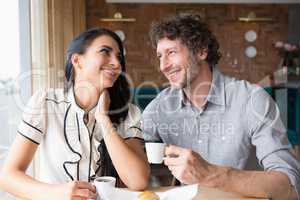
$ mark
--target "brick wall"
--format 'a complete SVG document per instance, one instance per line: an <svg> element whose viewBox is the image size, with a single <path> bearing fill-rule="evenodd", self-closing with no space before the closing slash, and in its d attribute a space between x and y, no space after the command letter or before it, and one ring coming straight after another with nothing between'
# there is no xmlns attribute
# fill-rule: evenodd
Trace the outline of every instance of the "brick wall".
<svg viewBox="0 0 300 200"><path fill-rule="evenodd" d="M209 25L217 37L220 43L223 56L219 64L222 71L227 74L256 83L260 82L277 70L280 59L272 45L276 40L286 40L288 32L288 5L278 5L236 4L210 4L212 5L204 4L108 4L103 0L87 0L87 27L89 28L97 26L104 27L114 30L123 30L126 36L124 43L127 53L126 57L128 74L133 78L134 85L137 86L147 81L152 81L159 86L163 85L166 81L159 71L155 53L150 44L148 33L151 22L159 19L166 15L181 12L195 12L201 14ZM274 19L272 22L240 22L236 19L241 16L246 16L250 11L254 11L260 17L270 17ZM136 18L136 22L101 22L99 19L113 16L114 12L121 12L125 17ZM248 45L252 45L257 48L258 54L255 58L250 59L245 56L244 51ZM244 35L247 30L255 30L258 36L257 40L252 43L245 42Z"/></svg>

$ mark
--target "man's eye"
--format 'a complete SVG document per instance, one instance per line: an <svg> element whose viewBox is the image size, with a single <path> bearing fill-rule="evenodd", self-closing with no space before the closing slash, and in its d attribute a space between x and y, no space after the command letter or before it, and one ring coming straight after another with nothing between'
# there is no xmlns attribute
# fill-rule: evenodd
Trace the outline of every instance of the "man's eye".
<svg viewBox="0 0 300 200"><path fill-rule="evenodd" d="M160 59L162 56L161 55L157 55L157 59Z"/></svg>
<svg viewBox="0 0 300 200"><path fill-rule="evenodd" d="M175 54L177 52L173 50L174 51L170 51L169 54Z"/></svg>

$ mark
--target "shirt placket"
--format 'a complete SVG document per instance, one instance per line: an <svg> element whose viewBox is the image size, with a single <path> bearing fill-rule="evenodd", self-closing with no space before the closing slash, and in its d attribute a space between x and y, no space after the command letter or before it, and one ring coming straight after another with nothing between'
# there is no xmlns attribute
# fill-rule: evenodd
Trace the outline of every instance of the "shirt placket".
<svg viewBox="0 0 300 200"><path fill-rule="evenodd" d="M198 124L198 128L197 143L198 148L199 152L198 153L205 159L207 159L208 153L208 144L209 124L207 124L203 118L203 113L201 112L202 113L198 113L197 117L196 115L196 120Z"/></svg>
<svg viewBox="0 0 300 200"><path fill-rule="evenodd" d="M90 132L87 126L84 122L84 115L83 113L79 113L79 123L80 129L81 145L83 152L82 159L80 163L80 171L86 173L80 173L80 179L83 180L88 180L89 178L86 172L89 170L89 166L90 154L91 154L90 149Z"/></svg>

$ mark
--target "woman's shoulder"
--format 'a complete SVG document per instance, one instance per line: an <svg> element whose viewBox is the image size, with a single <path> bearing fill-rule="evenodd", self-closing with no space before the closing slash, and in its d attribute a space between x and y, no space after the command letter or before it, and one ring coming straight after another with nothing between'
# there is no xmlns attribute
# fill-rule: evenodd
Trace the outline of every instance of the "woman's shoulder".
<svg viewBox="0 0 300 200"><path fill-rule="evenodd" d="M51 102L59 104L60 103L69 103L67 95L63 88L49 88L47 89L39 89L36 91L35 91L30 100L32 102L38 103L42 104L47 102Z"/></svg>
<svg viewBox="0 0 300 200"><path fill-rule="evenodd" d="M130 125L130 123L139 121L141 117L141 110L138 108L139 107L131 103L129 103L128 106L128 112L127 116L124 121L124 123L129 123Z"/></svg>
<svg viewBox="0 0 300 200"><path fill-rule="evenodd" d="M45 101L47 102L51 102L57 104L69 104L70 102L70 100L68 98L68 92L67 92L62 88L51 88L47 90L47 93Z"/></svg>
<svg viewBox="0 0 300 200"><path fill-rule="evenodd" d="M57 104L60 108L61 105L69 104L68 97L67 99L67 94L65 94L64 89L56 88L51 88L47 89L40 89L36 90L27 103L26 107L27 111L28 109L33 110L39 110L53 108L58 106L56 106Z"/></svg>
<svg viewBox="0 0 300 200"><path fill-rule="evenodd" d="M128 115L140 116L141 115L141 111L137 105L130 103L128 105Z"/></svg>

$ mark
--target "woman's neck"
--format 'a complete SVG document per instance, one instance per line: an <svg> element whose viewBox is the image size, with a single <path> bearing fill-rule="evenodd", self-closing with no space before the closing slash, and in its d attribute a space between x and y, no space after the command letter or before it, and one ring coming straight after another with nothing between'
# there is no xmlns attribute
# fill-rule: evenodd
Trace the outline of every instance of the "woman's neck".
<svg viewBox="0 0 300 200"><path fill-rule="evenodd" d="M95 87L94 87L89 84L88 85L86 84L77 82L77 83L74 84L74 96L75 100L79 107L80 107L86 112L90 111L93 108L97 105L99 98L100 95L102 91L101 91Z"/></svg>

